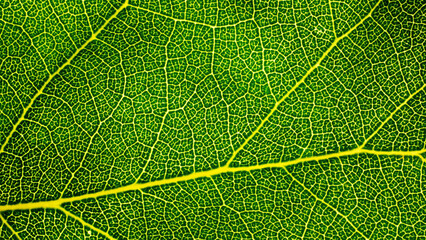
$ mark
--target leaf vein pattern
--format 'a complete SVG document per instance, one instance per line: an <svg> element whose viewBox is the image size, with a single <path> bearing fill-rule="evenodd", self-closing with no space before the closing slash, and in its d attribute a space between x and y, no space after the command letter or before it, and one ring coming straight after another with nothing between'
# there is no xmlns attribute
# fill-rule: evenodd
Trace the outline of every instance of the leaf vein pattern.
<svg viewBox="0 0 426 240"><path fill-rule="evenodd" d="M286 168L284 168L287 173L293 180L294 181L301 186L318 201L321 202L334 211L339 215L343 217L349 225L355 229L355 232L359 233L364 239L368 239L363 233L359 231L359 229L347 218L348 217L337 210L339 209L337 209L316 195L308 188L291 174Z"/></svg>
<svg viewBox="0 0 426 240"><path fill-rule="evenodd" d="M246 167L240 167L232 168L230 165L237 155L260 130L283 102L302 84L303 84L310 74L321 65L321 63L341 40L345 38L366 20L371 17L372 14L381 1L378 1L368 14L359 22L344 34L335 38L332 43L319 59L305 74L282 98L277 101L272 109L256 128L232 154L229 160L226 161L225 165L218 168L202 172L195 172L188 175L167 179L144 183L134 183L130 185L88 194L67 198L62 198L55 200L8 205L0 206L0 212L21 209L27 209L45 208L56 209L63 212L66 216L74 219L81 223L82 225L102 234L109 239L115 239L106 232L86 222L81 218L63 208L62 204L70 202L130 191L138 190L149 187L175 183L199 178L208 177L229 172L249 171L267 168L284 168L291 178L300 185L307 191L318 201L323 203L345 219L347 223L353 227L363 238L368 239L349 219L335 208L317 196L293 176L286 168L287 166L310 161L320 161L325 159L342 157L363 154L385 155L412 156L420 158L424 163L426 159L422 156L426 151L426 149L415 151L379 151L366 149L365 146L401 108L405 105L417 94L424 89L426 85L424 85L411 94L404 102L395 108L392 112L379 126L360 146L355 149L342 152L334 153L318 156L299 158L286 162L272 163L261 165ZM34 96L31 100L29 104L25 107L21 116L15 124L0 149L0 153L11 154L6 151L5 147L21 122L25 119L25 115L52 79L74 59L80 51L93 41L109 22L113 19L124 9L129 6L149 12L178 21L183 21L201 25L213 28L226 27L232 25L223 26L216 26L184 19L177 19L151 10L129 5L128 1L125 1L123 5L108 19L104 23L64 64L52 74ZM0 217L6 226L20 239L19 236L0 214ZM232 26L248 21L255 21L251 18L234 24ZM335 26L333 22L333 29L336 37ZM331 11L331 3L329 2Z"/></svg>
<svg viewBox="0 0 426 240"><path fill-rule="evenodd" d="M118 8L116 12L108 19L105 22L84 44L80 46L74 54L61 66L57 69L54 73L50 74L48 78L37 92L31 99L28 105L24 108L20 118L19 117L18 121L14 124L12 129L6 138L0 149L0 153L4 152L5 148L12 136L16 131L21 122L25 120L25 116L28 111L32 106L37 98L42 94L44 90L54 77L60 73L65 67L69 65L76 56L91 42L96 39L97 35L102 31L109 22L113 19L124 9L128 6L128 1L126 0L120 8Z"/></svg>

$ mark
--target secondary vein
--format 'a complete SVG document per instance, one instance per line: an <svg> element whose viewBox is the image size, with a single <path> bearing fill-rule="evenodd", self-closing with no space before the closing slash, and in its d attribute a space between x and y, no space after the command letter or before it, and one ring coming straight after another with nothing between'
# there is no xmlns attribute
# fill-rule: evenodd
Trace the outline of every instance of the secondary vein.
<svg viewBox="0 0 426 240"><path fill-rule="evenodd" d="M74 219L82 224L82 225L87 227L103 235L108 239L111 240L115 240L115 238L111 236L106 232L102 230L97 228L91 224L90 224L86 222L81 218L75 215L69 211L61 207L57 207L57 209L63 212L66 216Z"/></svg>
<svg viewBox="0 0 426 240"><path fill-rule="evenodd" d="M372 13L380 3L382 1L378 1L376 4L364 18L344 34L334 40L330 46L323 54L316 63L316 64L312 66L298 82L276 103L269 113L260 123L257 127L246 139L240 146L236 151L234 151L231 157L227 162L225 166L229 166L236 156L248 143L259 131L263 126L269 119L278 108L280 104L286 100L288 96L296 90L306 79L315 69L319 67L321 63L331 51L337 44L341 40L346 37L367 19L370 17Z"/></svg>
<svg viewBox="0 0 426 240"><path fill-rule="evenodd" d="M359 148L364 148L365 146L382 128L396 113L397 112L405 105L407 104L409 100L421 91L426 87L426 84L425 84L413 93L401 104L394 109L394 110L380 125L363 143Z"/></svg>
<svg viewBox="0 0 426 240"><path fill-rule="evenodd" d="M0 218L5 225L11 230L12 234L14 234L19 240L23 240L22 239L18 234L11 226L4 217L0 214Z"/></svg>
<svg viewBox="0 0 426 240"><path fill-rule="evenodd" d="M53 74L49 75L48 79L44 83L42 86L32 98L29 103L24 109L20 117L17 122L13 125L12 129L6 138L0 149L0 153L3 153L6 146L10 140L14 132L16 132L17 128L24 119L25 121L25 116L29 109L31 108L38 96L42 94L44 90L54 77L60 73L60 71L70 64L73 59L79 54L81 50L85 49L88 44L94 40L97 36L105 27L108 23L118 15L118 13L128 6L128 0L126 0L109 19L107 19L103 25L82 45L76 51L69 59L56 70Z"/></svg>

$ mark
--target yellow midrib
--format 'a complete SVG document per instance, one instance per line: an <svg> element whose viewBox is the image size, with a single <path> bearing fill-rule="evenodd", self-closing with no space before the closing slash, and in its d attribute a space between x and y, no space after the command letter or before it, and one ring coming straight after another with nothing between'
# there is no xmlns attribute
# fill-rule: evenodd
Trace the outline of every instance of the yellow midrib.
<svg viewBox="0 0 426 240"><path fill-rule="evenodd" d="M10 210L44 208L53 208L63 211L66 215L75 219L84 225L94 230L99 232L111 240L112 238L109 234L86 223L79 217L65 210L61 205L64 203L99 197L155 186L192 180L197 178L208 177L229 172L245 171L249 171L267 168L282 168L287 166L310 161L318 161L330 158L348 156L358 154L393 155L406 156L417 156L423 159L421 155L424 151L412 151L408 152L400 151L395 151L385 152L363 149L364 146L393 115L396 111L392 113L364 143L361 147L349 151L324 155L296 159L291 161L244 167L233 168L229 167L230 164L238 154L258 132L278 108L279 105L304 82L307 77L317 68L329 53L337 44L339 41L347 36L368 18L381 1L378 1L369 14L347 32L334 40L330 47L325 51L316 64L312 66L300 80L277 102L270 112L236 151L232 155L225 166L215 169L202 172L198 172L179 177L144 183L137 183L115 189L107 190L75 197L58 199L58 200L0 206L0 212ZM26 113L31 107L39 95L41 95L46 87L52 79L76 57L80 51L86 47L90 42L94 40L97 36L112 19L128 5L128 1L126 0L124 4L90 37L64 64L53 73L38 91L31 100L29 104L25 107L21 116L13 127L0 149L0 153L2 152L19 125L24 119ZM416 93L423 89L425 86L417 90ZM409 101L408 99L402 105ZM410 98L415 95L413 93Z"/></svg>
<svg viewBox="0 0 426 240"><path fill-rule="evenodd" d="M271 163L259 165L233 168L233 167L226 166L202 172L196 172L188 175L167 179L143 183L136 183L122 187L97 192L74 197L57 199L58 200L24 203L13 205L6 205L0 206L0 212L9 210L47 208L60 208L62 204L91 198L95 198L113 194L117 194L129 191L137 190L149 187L175 183L192 180L197 178L208 177L225 173L256 170L268 168L281 168L300 163L311 161L318 161L331 158L349 156L359 154L372 154L380 156L396 155L397 156L415 156L420 157L420 155L426 152L426 150L416 151L378 151L358 148L348 151L317 156L302 158L297 159L285 162Z"/></svg>
<svg viewBox="0 0 426 240"><path fill-rule="evenodd" d="M202 172L197 172L184 176L168 179L140 184L136 183L126 186L90 194L69 198L64 198L52 201L46 201L34 203L25 203L21 204L0 206L0 211L19 209L50 208L60 207L61 203L75 201L88 198L101 196L154 186L182 181L185 181L197 178L215 175L227 172L246 171L257 169L272 167L282 167L308 161L325 159L327 158L343 156L360 153L367 153L372 150L358 150L362 148L344 152L325 155L313 157L303 158L285 162L268 164L258 166L231 168L229 165L237 155L258 132L278 108L278 107L290 94L296 90L299 85L303 83L308 76L316 69L329 53L337 44L342 39L346 37L369 17L381 1L378 1L368 14L359 22L344 34L335 39L328 49L326 50L320 58L292 88L278 101L270 112L244 142L233 153L230 158L223 167ZM129 5L127 0L126 0L122 6L93 34L91 38L87 41L73 54L71 58L54 73L49 78L42 87L32 99L30 103L25 109L19 121L15 124L13 129L0 150L0 154L9 140L16 128L24 118L25 114L32 105L34 101L43 91L52 78L56 75L75 58L81 50L85 48L90 42L94 40L97 36L111 20L117 16L119 12ZM412 156L417 154L408 154ZM404 152L405 156L408 153Z"/></svg>

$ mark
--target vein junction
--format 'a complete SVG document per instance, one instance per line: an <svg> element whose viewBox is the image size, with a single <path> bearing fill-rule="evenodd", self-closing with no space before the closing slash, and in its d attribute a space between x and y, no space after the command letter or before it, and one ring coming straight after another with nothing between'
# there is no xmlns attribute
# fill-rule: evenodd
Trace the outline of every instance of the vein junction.
<svg viewBox="0 0 426 240"><path fill-rule="evenodd" d="M331 158L342 157L361 154L372 154L380 156L388 156L390 155L406 157L418 157L425 161L421 154L426 153L426 150L416 151L379 151L357 148L352 150L343 152L327 154L325 155L302 158L297 159L285 162L271 163L261 165L232 168L234 167L225 166L202 172L196 172L188 175L167 179L143 183L136 183L122 187L74 197L57 199L58 200L36 202L16 204L17 205L6 205L0 206L0 211L29 209L46 208L61 208L61 204L69 202L78 201L86 199L115 194L130 191L137 190L149 187L192 180L198 178L207 177L230 172L249 171L267 168L281 168L304 162L325 160Z"/></svg>
<svg viewBox="0 0 426 240"><path fill-rule="evenodd" d="M92 229L101 233L110 239L114 239L106 233L86 223L81 219L63 208L61 204L92 198L121 193L129 191L133 191L149 187L192 180L197 178L210 177L216 175L230 172L247 171L257 170L267 168L283 168L292 165L312 161L318 161L333 158L343 157L362 154L372 154L380 156L393 155L391 156L414 157L418 157L425 161L422 155L426 150L414 151L380 151L364 149L365 144L378 132L393 115L417 93L425 88L425 85L416 91L383 122L374 133L361 144L358 148L342 152L334 153L318 156L305 157L283 162L265 164L252 166L240 167L230 167L230 164L237 155L258 132L278 108L278 107L299 85L303 83L308 76L317 68L318 68L323 60L337 44L341 40L347 36L367 19L378 5L380 0L369 13L369 14L347 32L334 40L330 47L326 50L322 56L291 89L283 98L276 102L275 106L243 143L239 148L235 150L231 157L224 166L214 169L202 172L196 172L188 175L167 179L143 183L137 183L117 188L69 198L61 198L56 200L6 205L0 206L0 212L14 210L24 210L42 208L47 208L60 210L68 216L76 219L84 225ZM65 66L69 64L75 56L91 42L118 13L128 6L127 0L117 11L114 15L111 16L93 36L76 51L71 58L54 73L52 74L42 87L32 99L28 106L24 110L21 118L17 121L12 130L1 147L0 152L4 152L4 149L12 135L16 130L17 126L23 121L26 113L31 107L34 101L43 91L52 78L60 72ZM201 23L195 23L197 24L206 25ZM217 27L208 25L208 27ZM6 223L5 219L1 219Z"/></svg>
<svg viewBox="0 0 426 240"><path fill-rule="evenodd" d="M267 116L244 142L239 148L235 150L231 157L224 166L214 169L202 172L197 172L187 175L174 178L160 180L151 182L141 183L135 183L122 187L69 198L62 198L55 200L16 204L17 205L6 205L0 206L0 212L3 211L23 209L50 208L62 209L61 204L85 199L92 198L150 187L190 180L203 177L208 177L229 172L248 171L266 168L280 168L300 163L311 161L318 161L330 158L347 156L359 154L391 155L406 156L416 156L424 160L421 154L426 152L426 150L418 151L391 151L387 152L383 151L368 150L363 148L365 144L370 138L365 141L363 145L355 149L342 152L296 159L284 162L273 163L244 167L230 167L229 165L238 153L253 137L278 107L278 105L284 101L308 76L311 73L316 69L327 55L337 44L341 40L346 37L369 17L381 1L379 1L371 10L359 23L354 26L347 32L334 40L330 47L324 53L320 59L306 73L286 95L278 101L275 106ZM17 127L24 119L25 114L32 105L34 101L43 91L52 78L60 72L66 65L70 64L73 58L92 41L93 41L109 22L117 16L117 14L128 6L130 6L126 0L123 5L104 23L98 31L74 53L70 59L55 72L53 73L42 87L32 99L28 106L24 110L22 116L14 126L11 132L5 142L1 147L0 152L4 152L4 148ZM388 119L371 135L374 135L380 129ZM424 86L415 93L426 87ZM409 100L407 98L403 105ZM217 26L208 26L212 28Z"/></svg>

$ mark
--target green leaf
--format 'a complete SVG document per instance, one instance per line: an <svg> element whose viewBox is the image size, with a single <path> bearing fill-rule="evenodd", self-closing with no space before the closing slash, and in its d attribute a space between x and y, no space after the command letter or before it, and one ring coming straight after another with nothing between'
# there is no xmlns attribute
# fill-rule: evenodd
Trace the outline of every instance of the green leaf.
<svg viewBox="0 0 426 240"><path fill-rule="evenodd" d="M0 239L299 239L426 239L426 79L426 6L424 1L274 1L203 1L199 0L147 1L126 0L46 1L7 0L0 3Z"/></svg>

